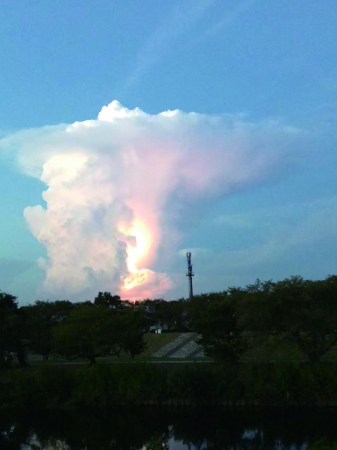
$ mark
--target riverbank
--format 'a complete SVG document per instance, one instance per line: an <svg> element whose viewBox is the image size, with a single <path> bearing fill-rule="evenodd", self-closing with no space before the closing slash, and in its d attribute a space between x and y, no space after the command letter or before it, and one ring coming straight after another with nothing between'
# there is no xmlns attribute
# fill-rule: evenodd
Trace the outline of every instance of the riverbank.
<svg viewBox="0 0 337 450"><path fill-rule="evenodd" d="M317 364L279 363L249 363L233 365L208 364L158 365L143 363L110 365L101 363L91 367L63 367L53 366L29 367L25 369L11 369L1 374L0 393L0 403L2 408L74 408L111 407L119 405L212 405L245 406L253 405L268 406L310 405L315 406L337 406L337 364L322 362Z"/></svg>

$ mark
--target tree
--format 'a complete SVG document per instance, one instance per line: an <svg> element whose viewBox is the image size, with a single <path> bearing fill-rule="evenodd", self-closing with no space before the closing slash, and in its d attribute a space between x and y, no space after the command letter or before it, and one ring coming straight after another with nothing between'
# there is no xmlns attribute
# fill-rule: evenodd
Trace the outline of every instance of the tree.
<svg viewBox="0 0 337 450"><path fill-rule="evenodd" d="M265 340L276 335L283 339L293 341L312 363L319 361L323 355L337 343L337 277L333 276L321 281L310 281L297 276L277 282L268 281L263 283L259 280L253 285L247 286L241 293L239 304L239 326L255 336L256 340Z"/></svg>
<svg viewBox="0 0 337 450"><path fill-rule="evenodd" d="M53 330L55 326L63 322L68 317L70 313L76 306L70 302L66 300L50 302L51 301L41 301L37 300L35 304L26 306L21 308L24 312L26 319L26 324L28 344L31 351L43 356L43 360L47 360L52 351L53 343Z"/></svg>
<svg viewBox="0 0 337 450"><path fill-rule="evenodd" d="M222 292L217 292L205 293L198 295L194 295L193 298L186 301L186 313L189 321L192 327L194 323L196 323L203 318L210 304L216 302L220 302L227 298L227 290Z"/></svg>
<svg viewBox="0 0 337 450"><path fill-rule="evenodd" d="M120 353L124 350L125 346L125 323L124 316L114 314L111 318L111 325L110 334L111 342L108 354L120 358Z"/></svg>
<svg viewBox="0 0 337 450"><path fill-rule="evenodd" d="M337 276L330 276L326 280L318 281L306 281L299 277L294 277L281 283L276 284L275 291L279 296L288 312L284 324L284 330L290 339L295 342L312 363L318 362L326 352L336 345L337 341Z"/></svg>
<svg viewBox="0 0 337 450"><path fill-rule="evenodd" d="M113 296L110 292L99 292L97 296L96 296L94 300L94 304L97 306L102 306L107 308L111 308L115 309L122 308L124 303L121 299L120 296L116 295Z"/></svg>
<svg viewBox="0 0 337 450"><path fill-rule="evenodd" d="M115 314L114 310L104 306L84 305L73 310L70 314L68 318L54 329L54 346L57 353L70 360L81 358L90 360L90 364L94 364L97 357L111 355L115 355L119 356L122 350L130 353L132 358L136 355L142 352L145 348L145 343L143 339L143 323L142 316L136 311L127 311L122 314Z"/></svg>
<svg viewBox="0 0 337 450"><path fill-rule="evenodd" d="M178 331L183 332L189 330L189 320L186 309L187 301L183 299L173 301L169 301L162 303L161 308L161 319L166 325L170 331Z"/></svg>
<svg viewBox="0 0 337 450"><path fill-rule="evenodd" d="M142 311L145 321L144 326L148 331L151 326L155 326L159 324L163 328L165 323L164 306L167 303L162 299L158 299L150 300L152 299L147 299L135 306L138 311Z"/></svg>
<svg viewBox="0 0 337 450"><path fill-rule="evenodd" d="M24 340L22 335L23 327L22 315L18 308L17 297L0 291L0 364L7 364L11 362L12 358L12 353L16 353L17 358L20 365L26 365L25 354L25 349Z"/></svg>
<svg viewBox="0 0 337 450"><path fill-rule="evenodd" d="M248 285L244 288L228 288L228 296L235 302L239 329L244 333L247 342L247 346L254 347L267 340L270 336L274 336L281 333L282 325L284 321L284 312L273 295L275 283L270 280L263 282L258 279L254 284Z"/></svg>
<svg viewBox="0 0 337 450"><path fill-rule="evenodd" d="M122 318L122 342L123 350L131 354L132 359L137 355L141 354L146 348L146 344L144 340L144 319L141 314L137 311L131 311Z"/></svg>
<svg viewBox="0 0 337 450"><path fill-rule="evenodd" d="M91 365L94 364L97 357L109 354L116 341L116 336L114 332L114 318L111 313L104 307L92 307L88 305L84 305L72 311L66 321L56 327L54 331L54 339L55 351L62 356L69 360L81 358L89 360Z"/></svg>
<svg viewBox="0 0 337 450"><path fill-rule="evenodd" d="M144 326L146 330L149 330L151 326L160 325L163 329L165 325L169 331L187 331L189 328L189 320L186 308L187 302L186 300L182 299L174 301L166 301L162 299L155 299L153 300L147 299L142 302L136 302L135 307L137 311L141 312L145 319Z"/></svg>
<svg viewBox="0 0 337 450"><path fill-rule="evenodd" d="M204 310L204 314L196 318L193 323L193 328L197 333L201 334L201 339L198 341L202 344L205 354L219 361L237 362L240 354L246 349L246 343L244 338L238 327L236 313L235 304L231 301L227 299L223 299L219 301L211 301Z"/></svg>

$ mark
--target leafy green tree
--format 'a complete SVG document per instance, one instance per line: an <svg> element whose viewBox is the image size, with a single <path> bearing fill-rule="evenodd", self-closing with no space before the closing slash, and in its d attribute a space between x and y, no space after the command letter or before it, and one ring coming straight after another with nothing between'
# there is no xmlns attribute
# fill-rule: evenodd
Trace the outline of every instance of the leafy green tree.
<svg viewBox="0 0 337 450"><path fill-rule="evenodd" d="M115 309L122 308L124 303L118 295L113 295L109 292L99 292L97 296L96 296L94 300L94 304L97 306L102 306L107 308L111 308Z"/></svg>
<svg viewBox="0 0 337 450"><path fill-rule="evenodd" d="M187 301L183 299L173 301L169 301L162 303L161 308L162 322L167 326L170 331L179 331L181 332L188 331L190 323L187 313L186 307Z"/></svg>
<svg viewBox="0 0 337 450"><path fill-rule="evenodd" d="M90 360L90 364L94 364L97 357L109 355L115 355L119 356L122 350L129 352L132 357L144 351L145 347L145 343L143 337L143 317L136 311L127 311L122 314L115 314L114 309L104 306L84 305L72 310L68 318L54 329L54 340L55 352L70 360L81 358Z"/></svg>
<svg viewBox="0 0 337 450"><path fill-rule="evenodd" d="M121 334L122 338L122 344L123 350L131 354L132 360L135 356L144 352L146 348L146 344L144 340L144 319L142 315L137 311L130 311L125 316L121 318L122 322L122 327L123 329Z"/></svg>
<svg viewBox="0 0 337 450"><path fill-rule="evenodd" d="M110 347L108 353L109 355L116 356L119 358L122 351L125 351L125 339L126 327L125 316L113 314L110 312L108 313L111 315L110 320L110 327L111 325L110 334Z"/></svg>
<svg viewBox="0 0 337 450"><path fill-rule="evenodd" d="M240 328L246 330L247 335L254 336L255 343L275 335L294 342L312 363L319 361L323 355L337 343L337 277L333 276L321 281L309 281L297 276L277 282L267 281L262 283L259 279L255 284L248 286L236 294L238 315L238 323Z"/></svg>
<svg viewBox="0 0 337 450"><path fill-rule="evenodd" d="M159 325L163 328L166 327L170 331L187 331L189 328L189 319L186 307L188 302L183 299L172 301L166 301L162 299L153 299L155 300L146 299L145 301L136 303L136 309L143 314L145 321L145 329L149 330L150 326Z"/></svg>
<svg viewBox="0 0 337 450"><path fill-rule="evenodd" d="M24 338L22 334L23 330L23 317L19 310L17 300L16 302L17 297L0 291L0 364L9 364L12 359L12 354L15 353L20 365L26 365L25 350L25 345Z"/></svg>
<svg viewBox="0 0 337 450"><path fill-rule="evenodd" d="M90 364L94 364L97 357L109 354L116 341L116 336L114 332L114 318L111 313L104 307L92 307L88 305L84 305L72 311L66 321L54 328L54 338L55 352L69 360L81 358L90 360Z"/></svg>
<svg viewBox="0 0 337 450"><path fill-rule="evenodd" d="M246 348L246 342L243 335L238 327L236 313L235 304L226 298L221 301L211 301L204 310L204 314L195 319L193 325L194 330L201 335L200 343L202 344L205 354L219 361L236 362L241 354Z"/></svg>
<svg viewBox="0 0 337 450"><path fill-rule="evenodd" d="M264 282L258 279L255 283L244 288L232 288L228 289L229 298L235 302L239 329L243 331L249 347L253 347L258 345L267 340L271 336L281 334L284 327L285 312L273 295L275 283L269 280Z"/></svg>
<svg viewBox="0 0 337 450"><path fill-rule="evenodd" d="M186 301L186 312L189 322L193 328L193 324L196 323L204 317L210 304L216 302L220 302L227 298L227 290L222 292L217 292L205 293L198 295L193 296L193 298Z"/></svg>
<svg viewBox="0 0 337 450"><path fill-rule="evenodd" d="M152 326L159 325L163 328L165 324L165 317L164 310L166 302L162 299L145 299L141 304L137 306L137 309L142 311L145 319L145 325L148 330Z"/></svg>
<svg viewBox="0 0 337 450"><path fill-rule="evenodd" d="M292 341L293 340L312 363L318 362L324 354L337 344L337 276L330 276L326 280L318 281L307 281L297 277L276 284L275 289L275 294L278 294L279 301L288 312L284 320L284 330Z"/></svg>
<svg viewBox="0 0 337 450"><path fill-rule="evenodd" d="M26 306L21 308L25 314L27 335L28 343L30 350L37 354L42 355L44 360L48 360L49 355L52 351L53 343L53 330L55 326L63 322L68 317L70 313L75 307L71 302L66 300L49 302L51 301L41 301L37 300L35 304Z"/></svg>

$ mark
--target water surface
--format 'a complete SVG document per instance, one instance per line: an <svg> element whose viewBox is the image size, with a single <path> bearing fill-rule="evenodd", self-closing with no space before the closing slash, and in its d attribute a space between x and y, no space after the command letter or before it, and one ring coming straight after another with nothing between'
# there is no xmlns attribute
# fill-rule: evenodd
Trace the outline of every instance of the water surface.
<svg viewBox="0 0 337 450"><path fill-rule="evenodd" d="M147 450L224 449L228 450L289 449L294 450L307 448L307 443L316 441L324 436L332 442L337 442L337 411L332 409L275 409L253 410L186 409L123 408L107 411L92 411L70 412L54 411L33 413L28 411L0 413L0 449L5 450L53 449L64 450L134 450L142 449Z"/></svg>

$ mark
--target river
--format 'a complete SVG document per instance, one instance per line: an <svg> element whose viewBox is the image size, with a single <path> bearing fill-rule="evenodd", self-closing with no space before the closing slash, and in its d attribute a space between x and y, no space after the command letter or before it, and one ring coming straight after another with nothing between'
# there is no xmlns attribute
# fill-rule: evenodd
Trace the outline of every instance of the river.
<svg viewBox="0 0 337 450"><path fill-rule="evenodd" d="M13 411L0 413L0 450L118 450L175 450L196 449L257 450L261 449L272 450L303 450L307 448L307 444L324 438L333 443L337 443L337 411L333 409L244 409L240 410L230 409L223 410L210 408L200 409L177 408L173 409L131 408L122 408L108 411L48 411L41 412L23 411L17 412Z"/></svg>

